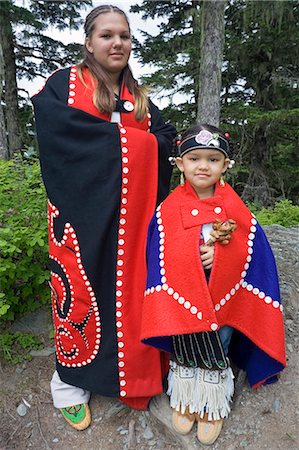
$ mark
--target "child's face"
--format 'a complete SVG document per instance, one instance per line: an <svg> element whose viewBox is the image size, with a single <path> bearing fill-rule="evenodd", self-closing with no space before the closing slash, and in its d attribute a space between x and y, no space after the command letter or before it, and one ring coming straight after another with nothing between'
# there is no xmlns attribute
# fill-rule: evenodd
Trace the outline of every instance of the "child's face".
<svg viewBox="0 0 299 450"><path fill-rule="evenodd" d="M186 180L188 180L195 190L200 198L207 198L213 196L215 183L219 180L221 176L227 169L229 162L225 157L222 152L212 149L196 149L189 152L182 157L176 159L176 163L180 171L184 172Z"/></svg>

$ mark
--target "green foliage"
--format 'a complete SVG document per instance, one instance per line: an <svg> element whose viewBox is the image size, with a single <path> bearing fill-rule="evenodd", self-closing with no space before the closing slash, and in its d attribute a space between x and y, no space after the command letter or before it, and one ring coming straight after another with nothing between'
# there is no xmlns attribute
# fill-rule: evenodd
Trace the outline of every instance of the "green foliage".
<svg viewBox="0 0 299 450"><path fill-rule="evenodd" d="M8 161L0 161L0 283L1 288L0 299L0 318L8 320L12 320L18 314L33 310L48 301L48 290L46 286L49 276L47 265L48 258L47 241L46 196L43 186L38 163L26 164L20 159Z"/></svg>
<svg viewBox="0 0 299 450"><path fill-rule="evenodd" d="M24 334L20 332L8 332L0 334L0 355L3 356L5 360L13 364L17 364L26 360L31 360L32 356L28 353L32 350L36 350L42 348L42 341L37 336L30 334Z"/></svg>
<svg viewBox="0 0 299 450"><path fill-rule="evenodd" d="M267 225L278 224L287 227L295 226L299 224L299 206L293 205L291 201L287 200L282 200L278 202L271 208L265 208L259 209L256 205L252 204L249 205L250 210L254 213L257 219L261 225Z"/></svg>
<svg viewBox="0 0 299 450"><path fill-rule="evenodd" d="M222 107L222 128L229 132L233 141L239 143L235 150L235 159L237 163L233 170L229 172L229 181L242 197L244 201L260 204L265 207L271 206L280 198L287 198L295 204L299 203L299 154L298 150L299 134L299 109L286 110L282 109L271 111L262 111L252 105L246 105L242 102L236 102L231 105Z"/></svg>

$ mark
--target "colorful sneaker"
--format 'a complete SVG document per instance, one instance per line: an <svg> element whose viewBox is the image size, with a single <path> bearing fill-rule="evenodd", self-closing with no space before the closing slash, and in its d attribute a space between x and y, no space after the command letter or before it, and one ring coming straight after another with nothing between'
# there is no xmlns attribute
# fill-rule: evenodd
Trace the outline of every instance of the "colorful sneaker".
<svg viewBox="0 0 299 450"><path fill-rule="evenodd" d="M84 403L86 404L81 404L63 408L60 409L61 412L66 421L74 428L81 431L85 429L90 425L91 421L91 415L90 410L88 404Z"/></svg>
<svg viewBox="0 0 299 450"><path fill-rule="evenodd" d="M209 445L213 444L217 439L221 431L223 423L223 419L217 420L208 420L208 415L206 412L204 416L201 420L197 414L198 425L197 432L197 437L198 439L202 444Z"/></svg>

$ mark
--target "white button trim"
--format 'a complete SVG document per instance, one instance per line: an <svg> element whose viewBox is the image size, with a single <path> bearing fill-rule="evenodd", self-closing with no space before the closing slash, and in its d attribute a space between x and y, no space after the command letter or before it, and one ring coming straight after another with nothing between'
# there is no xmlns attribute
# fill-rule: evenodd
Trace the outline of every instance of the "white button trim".
<svg viewBox="0 0 299 450"><path fill-rule="evenodd" d="M128 195L130 182L129 173L130 152L126 145L128 141L127 137L124 136L127 132L126 128L119 124L119 130L122 136L121 141L122 165L122 176L121 199L120 201L122 206L120 210L118 237L117 263L116 282L116 321L118 345L119 350L118 355L118 367L122 369L125 365L126 356L125 347L126 337L123 331L123 322L118 319L123 318L123 310L126 299L121 288L123 284L122 278L124 274L125 267L126 243L126 237L127 218L126 220L127 209L123 206L128 204ZM119 370L119 382L121 387L125 386L128 382L125 378L126 374L123 370ZM124 398L128 393L124 390L121 390L120 395ZM131 102L124 102L128 104Z"/></svg>
<svg viewBox="0 0 299 450"><path fill-rule="evenodd" d="M68 103L69 105L73 105L75 103L76 89L76 84L73 82L77 81L77 70L75 66L73 66L70 71L70 75L69 79L70 83L69 84Z"/></svg>
<svg viewBox="0 0 299 450"><path fill-rule="evenodd" d="M129 101L125 101L123 104L124 109L129 112L133 111L134 110L134 106L133 103L132 103Z"/></svg>
<svg viewBox="0 0 299 450"><path fill-rule="evenodd" d="M159 245L160 243L159 252L159 261L161 280L161 284L154 286L148 287L145 291L144 295L149 296L155 292L159 292L164 291L177 302L194 316L196 316L198 320L202 321L202 312L198 311L198 308L190 303L190 302L183 297L170 286L167 283L167 278L166 271L164 267L165 263L164 259L165 257L165 235L162 216L161 210L161 206L160 204L156 211L156 218L157 226L159 233Z"/></svg>
<svg viewBox="0 0 299 450"><path fill-rule="evenodd" d="M252 260L252 256L254 252L253 248L255 236L257 229L257 221L252 214L251 222L250 231L248 235L248 239L247 243L248 247L248 255L246 258L246 262L244 265L244 269L241 273L241 278L239 282L230 290L229 294L225 294L225 298L221 299L219 303L215 305L214 310L219 311L223 307L224 307L228 300L235 295L237 291L241 288L245 289L249 292L251 292L259 299L263 301L268 305L272 305L276 309L283 311L283 307L279 301L275 300L268 296L258 288L248 283L245 278L250 267L250 263Z"/></svg>

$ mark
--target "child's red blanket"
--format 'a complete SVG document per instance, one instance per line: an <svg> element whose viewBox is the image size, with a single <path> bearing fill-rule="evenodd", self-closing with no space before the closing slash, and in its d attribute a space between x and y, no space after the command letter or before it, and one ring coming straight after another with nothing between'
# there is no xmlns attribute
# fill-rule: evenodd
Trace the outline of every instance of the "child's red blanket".
<svg viewBox="0 0 299 450"><path fill-rule="evenodd" d="M274 380L273 376L282 370L286 363L283 319L277 273L274 257L264 232L252 214L231 187L226 183L223 187L217 184L214 197L200 200L192 187L187 183L176 188L158 208L149 228L147 253L148 267L148 277L143 310L142 339L147 344L172 352L171 335L184 334L195 332L216 330L225 325L232 326L236 331L231 347L233 353L232 358L246 371L251 385L256 386ZM233 218L238 226L227 246L216 242L214 260L209 283L207 283L199 252L199 241L202 224L214 222L216 218L224 221Z"/></svg>

